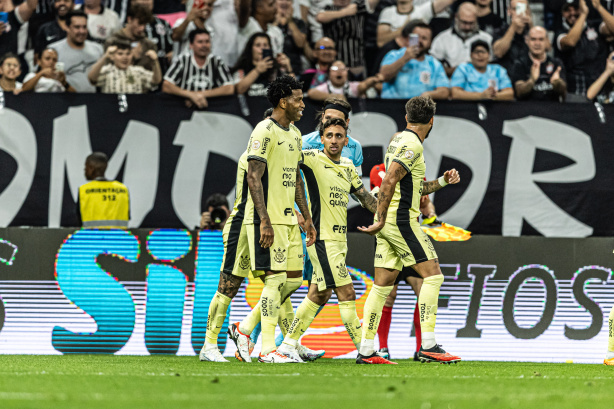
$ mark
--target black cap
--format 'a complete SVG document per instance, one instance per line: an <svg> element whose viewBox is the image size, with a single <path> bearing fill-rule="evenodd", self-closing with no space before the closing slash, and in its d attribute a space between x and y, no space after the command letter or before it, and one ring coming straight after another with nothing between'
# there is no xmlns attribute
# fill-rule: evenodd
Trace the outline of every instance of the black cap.
<svg viewBox="0 0 614 409"><path fill-rule="evenodd" d="M573 7L577 9L579 9L579 1L577 0L565 0L563 3L561 10L562 11L566 11L569 7Z"/></svg>
<svg viewBox="0 0 614 409"><path fill-rule="evenodd" d="M486 41L482 40L475 40L471 45L471 52L472 54L477 47L481 47L485 48L488 53L490 53L490 47L488 43Z"/></svg>

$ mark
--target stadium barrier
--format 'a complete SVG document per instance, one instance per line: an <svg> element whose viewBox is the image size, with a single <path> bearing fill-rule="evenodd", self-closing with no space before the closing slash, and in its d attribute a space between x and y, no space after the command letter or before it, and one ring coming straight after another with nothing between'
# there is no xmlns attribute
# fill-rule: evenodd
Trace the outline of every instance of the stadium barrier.
<svg viewBox="0 0 614 409"><path fill-rule="evenodd" d="M155 354L195 355L203 344L209 303L216 290L223 249L220 232L173 229L96 230L5 228L0 230L0 354L38 354L105 353L140 355ZM437 325L437 340L451 351L468 360L537 361L599 363L607 343L607 315L614 302L612 267L612 241L606 238L560 239L536 237L509 238L490 236L475 236L466 242L434 242L446 280L441 289ZM355 349L345 332L334 295L303 338L303 343L314 348L326 348L328 357L355 358ZM362 317L366 296L372 285L374 238L358 233L350 233L347 265L356 286L358 315ZM402 284L393 312L389 346L395 359L413 356L415 342L411 328L416 298L409 287ZM226 324L241 320L258 300L262 283L251 280L243 285L230 307ZM226 356L234 355L234 345L221 335L219 344ZM291 299L296 308L307 292L304 285Z"/></svg>
<svg viewBox="0 0 614 409"><path fill-rule="evenodd" d="M211 193L222 192L233 200L237 160L245 148L251 131L269 105L265 98L248 98L241 102L233 97L212 99L207 111L188 110L180 99L163 95L129 95L127 112L119 113L117 96L103 95L6 94L6 107L0 110L0 226L75 226L75 202L79 185L84 183L83 166L85 157L93 150L105 151L111 157L107 177L121 179L131 190L131 227L184 227L191 229L198 225L202 204ZM554 237L610 236L614 234L614 222L609 205L614 199L614 184L610 183L614 165L610 158L614 145L611 129L614 107L607 106L600 110L589 104L523 103L467 103L439 102L434 128L425 146L428 179L434 179L453 166L461 172L461 186L447 188L432 196L443 220L478 234L493 234L506 236L539 235ZM384 149L393 133L404 128L404 100L352 100L356 112L351 116L350 134L362 143L364 152L363 174L366 185L371 167L382 162ZM349 212L349 232L370 221L369 213L351 200ZM314 130L317 105L307 99L304 117L296 124L304 134Z"/></svg>

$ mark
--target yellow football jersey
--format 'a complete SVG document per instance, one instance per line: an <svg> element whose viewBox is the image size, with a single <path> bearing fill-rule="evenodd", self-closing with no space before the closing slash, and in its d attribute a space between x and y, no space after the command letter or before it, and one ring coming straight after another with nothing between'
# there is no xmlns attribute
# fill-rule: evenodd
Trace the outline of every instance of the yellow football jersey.
<svg viewBox="0 0 614 409"><path fill-rule="evenodd" d="M425 164L423 154L423 145L417 134L412 131L406 129L394 138L391 142L386 152L385 161L386 170L388 170L390 163L396 162L403 166L408 173L397 183L394 194L391 200L386 221L390 223L415 221L420 213L419 209L422 192L425 173Z"/></svg>
<svg viewBox="0 0 614 409"><path fill-rule="evenodd" d="M350 159L342 157L339 162L332 161L323 151L313 150L304 150L303 155L303 163L301 167L304 176L307 192L308 200L314 226L317 232L317 240L330 240L345 241L347 230L347 210L349 194L359 190L363 185L354 165Z"/></svg>
<svg viewBox="0 0 614 409"><path fill-rule="evenodd" d="M288 129L283 127L273 119L266 119L258 124L251 135L247 150L247 161L256 160L266 163L266 168L262 180L265 204L272 224L280 224L293 225L297 223L294 211L296 180L298 166L302 161L302 139L300 131L292 123ZM250 193L247 201L245 213L245 223L260 223L260 218L256 210Z"/></svg>
<svg viewBox="0 0 614 409"><path fill-rule="evenodd" d="M235 199L232 211L226 223L227 224L231 224L233 220L243 221L245 217L245 209L249 193L247 182L247 169L248 165L247 160L247 150L241 156L238 163L237 172L235 192Z"/></svg>

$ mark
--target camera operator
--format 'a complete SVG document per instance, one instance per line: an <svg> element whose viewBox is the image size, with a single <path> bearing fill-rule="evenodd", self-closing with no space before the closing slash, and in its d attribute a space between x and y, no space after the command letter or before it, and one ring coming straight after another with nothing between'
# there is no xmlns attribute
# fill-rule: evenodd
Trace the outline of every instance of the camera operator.
<svg viewBox="0 0 614 409"><path fill-rule="evenodd" d="M230 214L227 198L223 194L215 193L208 197L205 203L205 211L201 214L200 228L204 230L222 230Z"/></svg>

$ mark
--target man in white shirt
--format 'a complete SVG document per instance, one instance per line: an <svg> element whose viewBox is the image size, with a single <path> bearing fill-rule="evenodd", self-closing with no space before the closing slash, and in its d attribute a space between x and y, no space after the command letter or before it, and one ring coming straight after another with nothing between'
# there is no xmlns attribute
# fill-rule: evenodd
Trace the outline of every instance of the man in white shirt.
<svg viewBox="0 0 614 409"><path fill-rule="evenodd" d="M492 36L484 31L480 30L477 20L477 10L474 4L466 2L460 5L456 14L453 27L443 31L434 38L430 52L430 54L441 62L444 66L447 75L451 76L457 66L463 63L470 62L470 54L471 46L474 41L481 40L487 42L490 48L492 44Z"/></svg>
<svg viewBox="0 0 614 409"><path fill-rule="evenodd" d="M253 5L253 9L246 25L240 28L237 40L239 56L242 52L249 39L253 34L261 32L266 32L269 36L271 40L271 45L274 56L283 52L284 35L280 28L272 24L275 21L277 12L276 0L254 0Z"/></svg>

